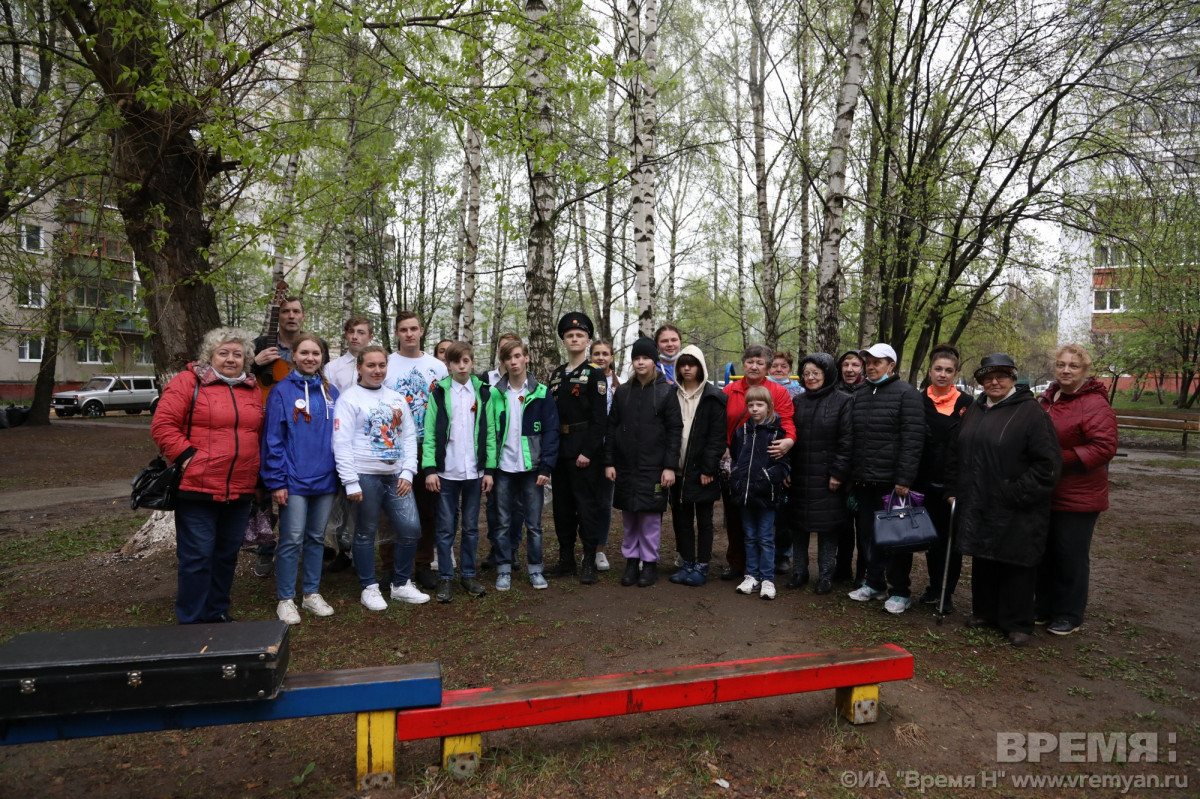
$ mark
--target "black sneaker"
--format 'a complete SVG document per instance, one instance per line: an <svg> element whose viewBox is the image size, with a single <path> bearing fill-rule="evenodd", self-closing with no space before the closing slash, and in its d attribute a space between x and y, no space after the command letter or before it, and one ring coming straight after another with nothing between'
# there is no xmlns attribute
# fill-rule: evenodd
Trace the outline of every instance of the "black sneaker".
<svg viewBox="0 0 1200 799"><path fill-rule="evenodd" d="M324 571L331 573L337 573L346 570L352 565L352 561L348 553L339 551L332 559L325 564Z"/></svg>
<svg viewBox="0 0 1200 799"><path fill-rule="evenodd" d="M577 573L577 569L573 559L567 561L561 560L554 566L544 571L544 576L548 578L561 578L575 576Z"/></svg>
<svg viewBox="0 0 1200 799"><path fill-rule="evenodd" d="M433 590L437 588L439 582L437 574L427 565L417 567L414 581L418 587L424 590Z"/></svg>
<svg viewBox="0 0 1200 799"><path fill-rule="evenodd" d="M263 553L258 555L258 559L252 570L254 575L261 578L267 578L273 576L274 566L274 555Z"/></svg>
<svg viewBox="0 0 1200 799"><path fill-rule="evenodd" d="M730 567L725 567L720 574L719 579L723 581L740 581L744 576L744 572L740 570L736 570Z"/></svg>
<svg viewBox="0 0 1200 799"><path fill-rule="evenodd" d="M473 597L480 597L486 594L486 589L482 583L475 577L463 577L461 581L462 586L467 593Z"/></svg>
<svg viewBox="0 0 1200 799"><path fill-rule="evenodd" d="M441 579L437 581L436 594L436 598L439 603L448 603L452 601L452 581L448 579Z"/></svg>
<svg viewBox="0 0 1200 799"><path fill-rule="evenodd" d="M936 605L938 603L940 595L940 589L936 589L932 586L928 586L918 600L922 604Z"/></svg>
<svg viewBox="0 0 1200 799"><path fill-rule="evenodd" d="M832 590L832 582L829 578L824 578L819 581L814 589L814 594L819 595L824 595L829 594Z"/></svg>
<svg viewBox="0 0 1200 799"><path fill-rule="evenodd" d="M1067 619L1056 619L1047 626L1047 631L1055 635L1064 636L1072 634L1080 628Z"/></svg>

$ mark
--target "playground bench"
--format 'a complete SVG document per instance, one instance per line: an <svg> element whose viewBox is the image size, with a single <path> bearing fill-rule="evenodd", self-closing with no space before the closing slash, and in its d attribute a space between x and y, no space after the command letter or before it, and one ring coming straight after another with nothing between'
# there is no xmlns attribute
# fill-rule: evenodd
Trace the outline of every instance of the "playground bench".
<svg viewBox="0 0 1200 799"><path fill-rule="evenodd" d="M466 776L476 771L482 752L482 732L783 695L835 688L837 710L855 725L876 721L880 682L913 678L913 658L906 650L891 644L877 647L716 663L515 686L446 691L439 706L399 711L395 717L396 740L404 741L441 737L443 766L452 774ZM387 713L380 713L379 724L387 724Z"/></svg>
<svg viewBox="0 0 1200 799"><path fill-rule="evenodd" d="M1182 448L1187 451L1188 435L1200 433L1200 414L1194 412L1180 411L1164 411L1151 414L1139 414L1125 413L1117 414L1117 420L1118 428L1134 430L1178 432L1182 434Z"/></svg>

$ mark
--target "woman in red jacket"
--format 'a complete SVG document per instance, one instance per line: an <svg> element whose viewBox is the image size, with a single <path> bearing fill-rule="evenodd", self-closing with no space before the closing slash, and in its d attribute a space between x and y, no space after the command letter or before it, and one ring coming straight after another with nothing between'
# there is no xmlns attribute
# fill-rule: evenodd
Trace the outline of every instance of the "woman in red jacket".
<svg viewBox="0 0 1200 799"><path fill-rule="evenodd" d="M243 539L258 479L263 405L254 377L245 371L254 354L251 334L229 327L211 330L204 336L199 359L175 376L166 386L159 401L151 427L152 438L165 457L184 466L175 512L178 566L176 613L179 624L233 621L228 613L237 555Z"/></svg>
<svg viewBox="0 0 1200 799"><path fill-rule="evenodd" d="M1054 367L1056 380L1038 400L1053 420L1062 454L1062 474L1053 494L1049 535L1046 551L1039 568L1036 601L1036 619L1053 634L1069 635L1078 629L1083 620L1088 594L1091 540L1099 513L1108 509L1108 485L1107 464L1115 455L1117 444L1116 416L1108 401L1106 385L1089 375L1092 359L1084 347L1069 343L1058 350Z"/></svg>

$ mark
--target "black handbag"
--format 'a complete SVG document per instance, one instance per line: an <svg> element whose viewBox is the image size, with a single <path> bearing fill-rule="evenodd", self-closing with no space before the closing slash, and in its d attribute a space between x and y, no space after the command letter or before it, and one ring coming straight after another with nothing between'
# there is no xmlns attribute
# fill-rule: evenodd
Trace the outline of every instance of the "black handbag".
<svg viewBox="0 0 1200 799"><path fill-rule="evenodd" d="M924 507L908 505L904 498L898 498L894 492L891 496L890 510L883 510L874 512L874 541L876 546L892 550L911 551L920 551L930 548L937 540L937 532Z"/></svg>
<svg viewBox="0 0 1200 799"><path fill-rule="evenodd" d="M174 510L176 497L184 469L177 463L168 464L160 454L137 473L131 482L130 506L132 510L143 508L155 510ZM199 378L197 378L188 419L187 438L190 439L195 406L199 389Z"/></svg>

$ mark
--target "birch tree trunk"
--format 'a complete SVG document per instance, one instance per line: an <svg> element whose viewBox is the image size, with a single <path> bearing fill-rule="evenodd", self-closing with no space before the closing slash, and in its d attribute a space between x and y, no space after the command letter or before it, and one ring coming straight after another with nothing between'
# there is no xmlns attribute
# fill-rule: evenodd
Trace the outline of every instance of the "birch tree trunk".
<svg viewBox="0 0 1200 799"><path fill-rule="evenodd" d="M601 289L603 313L596 320L601 337L613 341L611 317L611 310L613 306L613 296L612 292L615 254L615 236L614 211L616 190L613 181L608 181L604 191L603 247L604 255L603 276ZM609 79L608 84L606 102L606 153L611 164L617 156L616 127L617 105L617 80ZM619 25L614 14L613 25L613 38L617 43L613 61L619 60L620 40Z"/></svg>
<svg viewBox="0 0 1200 799"><path fill-rule="evenodd" d="M768 177L767 173L764 114L765 92L766 47L758 3L750 2L752 25L752 37L750 45L748 93L752 112L756 209L761 251L761 297L763 305L765 342L768 347L775 349L779 339L778 323L779 319L778 276L776 264L774 235L767 194Z"/></svg>
<svg viewBox="0 0 1200 799"><path fill-rule="evenodd" d="M829 156L829 179L824 212L824 228L818 272L818 347L824 352L835 353L840 347L839 323L840 307L840 244L843 233L846 177L846 155L856 106L862 83L862 64L867 47L868 27L872 9L872 0L857 0L853 14L845 69L837 107Z"/></svg>
<svg viewBox="0 0 1200 799"><path fill-rule="evenodd" d="M469 189L469 164L465 163L468 157L464 145L464 167L461 177L459 191L458 222L456 239L455 262L455 278L451 309L451 328L453 336L457 339L461 331L463 302L463 292L465 265L465 253L467 233L467 196Z"/></svg>
<svg viewBox="0 0 1200 799"><path fill-rule="evenodd" d="M473 124L468 124L466 136L467 194L466 202L467 206L464 255L462 263L463 285L461 311L460 340L474 344L475 298L479 243L479 222L481 199L481 177L482 139L478 128ZM483 65L481 56L476 59L477 70L472 81L482 80Z"/></svg>
<svg viewBox="0 0 1200 799"><path fill-rule="evenodd" d="M735 82L735 128L733 139L738 167L734 180L736 184L736 205L734 214L736 222L736 238L735 242L738 314L743 350L749 343L749 329L746 300L746 280L745 263L744 220L743 216L744 198L742 187L742 176L745 170L745 165L742 147L742 107L740 101L740 82ZM736 28L734 34L734 51L736 64L740 56Z"/></svg>
<svg viewBox="0 0 1200 799"><path fill-rule="evenodd" d="M553 158L545 153L545 145L554 134L548 80L545 70L547 56L543 42L544 33L542 21L549 11L543 0L526 0L525 13L532 29L525 58L527 103L532 129L527 155L527 164L530 195L530 223L527 242L526 286L530 344L533 358L531 366L538 379L547 380L557 364L558 356L555 325L552 318L553 298L555 182Z"/></svg>
<svg viewBox="0 0 1200 799"><path fill-rule="evenodd" d="M629 0L626 20L630 62L636 65L630 92L630 111L632 127L631 145L632 161L631 169L635 278L639 315L639 331L644 336L652 336L655 327L653 305L654 279L654 248L656 201L656 168L653 162L657 122L656 93L655 83L657 54L657 0Z"/></svg>
<svg viewBox="0 0 1200 799"><path fill-rule="evenodd" d="M587 239L587 227L586 204L581 201L574 204L578 251L577 260L579 268L583 275L587 297L591 304L593 320L597 322L603 315L599 296L590 264L590 254ZM576 196L584 196L585 184L581 179L576 185ZM581 288L581 295L585 290Z"/></svg>

